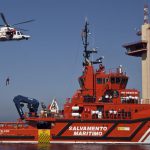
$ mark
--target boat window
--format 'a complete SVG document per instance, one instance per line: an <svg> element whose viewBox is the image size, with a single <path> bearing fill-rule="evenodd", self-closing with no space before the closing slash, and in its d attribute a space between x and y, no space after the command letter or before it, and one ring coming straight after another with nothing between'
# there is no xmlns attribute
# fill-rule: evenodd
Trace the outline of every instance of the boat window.
<svg viewBox="0 0 150 150"><path fill-rule="evenodd" d="M97 78L97 84L104 84L108 82L110 80L107 78Z"/></svg>
<svg viewBox="0 0 150 150"><path fill-rule="evenodd" d="M106 84L109 80L107 77L105 80Z"/></svg>
<svg viewBox="0 0 150 150"><path fill-rule="evenodd" d="M122 78L121 83L122 84L127 84L128 80L128 78Z"/></svg>
<svg viewBox="0 0 150 150"><path fill-rule="evenodd" d="M125 79L125 84L127 84L128 80L128 78Z"/></svg>
<svg viewBox="0 0 150 150"><path fill-rule="evenodd" d="M121 79L117 77L116 79L116 83L119 84L121 80L119 80Z"/></svg>
<svg viewBox="0 0 150 150"><path fill-rule="evenodd" d="M17 32L17 35L20 35L20 32Z"/></svg>
<svg viewBox="0 0 150 150"><path fill-rule="evenodd" d="M84 87L84 79L80 77L78 80L79 84L81 88Z"/></svg>
<svg viewBox="0 0 150 150"><path fill-rule="evenodd" d="M102 78L97 78L97 84L102 84Z"/></svg>
<svg viewBox="0 0 150 150"><path fill-rule="evenodd" d="M122 78L121 83L122 84L126 83L125 82L125 78Z"/></svg>
<svg viewBox="0 0 150 150"><path fill-rule="evenodd" d="M104 108L102 107L104 106L97 106L97 110L100 112L102 112Z"/></svg>
<svg viewBox="0 0 150 150"><path fill-rule="evenodd" d="M115 83L115 78L113 77L111 77L111 82L112 84Z"/></svg>
<svg viewBox="0 0 150 150"><path fill-rule="evenodd" d="M89 103L94 103L96 101L95 97L89 95L85 95L84 98L84 102Z"/></svg>

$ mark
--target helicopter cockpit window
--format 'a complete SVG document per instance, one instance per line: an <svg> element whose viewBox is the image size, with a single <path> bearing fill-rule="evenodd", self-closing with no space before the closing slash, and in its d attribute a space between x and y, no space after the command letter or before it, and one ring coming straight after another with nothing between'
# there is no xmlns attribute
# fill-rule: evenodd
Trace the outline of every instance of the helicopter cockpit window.
<svg viewBox="0 0 150 150"><path fill-rule="evenodd" d="M17 35L20 35L20 32L17 32Z"/></svg>

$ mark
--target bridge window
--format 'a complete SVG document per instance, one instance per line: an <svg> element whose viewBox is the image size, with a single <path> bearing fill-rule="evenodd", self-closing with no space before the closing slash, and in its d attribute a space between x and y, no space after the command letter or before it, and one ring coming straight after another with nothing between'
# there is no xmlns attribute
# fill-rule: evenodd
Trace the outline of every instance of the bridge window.
<svg viewBox="0 0 150 150"><path fill-rule="evenodd" d="M97 78L97 84L104 84L108 82L110 80L107 78Z"/></svg>
<svg viewBox="0 0 150 150"><path fill-rule="evenodd" d="M119 84L121 80L119 80L121 79L117 77L116 79L116 83Z"/></svg>
<svg viewBox="0 0 150 150"><path fill-rule="evenodd" d="M110 80L108 78L104 78L104 80L105 82L103 83L106 83Z"/></svg>
<svg viewBox="0 0 150 150"><path fill-rule="evenodd" d="M78 80L79 82L80 87L83 88L84 86L84 79L80 77Z"/></svg>
<svg viewBox="0 0 150 150"><path fill-rule="evenodd" d="M122 84L127 84L128 79L126 78L122 78L121 83Z"/></svg>
<svg viewBox="0 0 150 150"><path fill-rule="evenodd" d="M113 76L111 79L111 83L114 84L115 82L115 78Z"/></svg>
<svg viewBox="0 0 150 150"><path fill-rule="evenodd" d="M102 84L103 82L102 78L97 78L97 84Z"/></svg>

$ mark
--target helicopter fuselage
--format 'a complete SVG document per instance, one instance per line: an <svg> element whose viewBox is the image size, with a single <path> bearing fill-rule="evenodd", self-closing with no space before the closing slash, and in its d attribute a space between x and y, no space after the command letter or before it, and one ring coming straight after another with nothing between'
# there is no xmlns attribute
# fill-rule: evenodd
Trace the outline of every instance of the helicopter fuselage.
<svg viewBox="0 0 150 150"><path fill-rule="evenodd" d="M3 27L1 28L0 29L0 41L4 41L19 40L24 40L25 39L27 40L31 37L28 35L24 35L21 31L14 29L16 28L7 27Z"/></svg>

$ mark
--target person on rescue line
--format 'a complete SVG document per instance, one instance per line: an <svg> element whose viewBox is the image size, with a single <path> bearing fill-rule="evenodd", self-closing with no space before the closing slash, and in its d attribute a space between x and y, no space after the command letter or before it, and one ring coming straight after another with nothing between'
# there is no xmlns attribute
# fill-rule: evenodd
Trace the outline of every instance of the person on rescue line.
<svg viewBox="0 0 150 150"><path fill-rule="evenodd" d="M8 76L6 79L6 86L10 84L10 78Z"/></svg>

